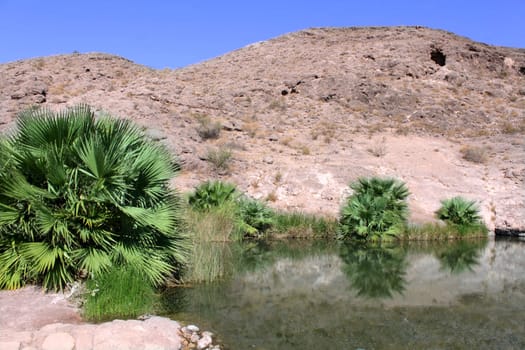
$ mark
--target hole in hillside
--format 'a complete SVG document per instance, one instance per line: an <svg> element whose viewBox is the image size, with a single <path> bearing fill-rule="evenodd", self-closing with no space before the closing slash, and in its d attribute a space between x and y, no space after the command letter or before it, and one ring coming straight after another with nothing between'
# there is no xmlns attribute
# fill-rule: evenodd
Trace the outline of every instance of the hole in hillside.
<svg viewBox="0 0 525 350"><path fill-rule="evenodd" d="M441 66L445 66L446 62L446 55L439 49L435 49L431 52L430 56L431 60L435 62L437 64Z"/></svg>
<svg viewBox="0 0 525 350"><path fill-rule="evenodd" d="M525 66L523 66L519 68L519 72L524 75L525 75Z"/></svg>
<svg viewBox="0 0 525 350"><path fill-rule="evenodd" d="M281 93L282 96L286 96L288 93L288 91L286 90L282 90Z"/></svg>

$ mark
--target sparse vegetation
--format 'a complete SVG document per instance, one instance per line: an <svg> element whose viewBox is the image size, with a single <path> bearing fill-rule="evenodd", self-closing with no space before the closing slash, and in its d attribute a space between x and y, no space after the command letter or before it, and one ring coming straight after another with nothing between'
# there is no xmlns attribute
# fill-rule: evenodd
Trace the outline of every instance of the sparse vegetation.
<svg viewBox="0 0 525 350"><path fill-rule="evenodd" d="M380 140L382 141L377 141L373 144L374 145L366 150L371 154L376 157L383 157L386 153L386 143L385 145L386 140L384 137Z"/></svg>
<svg viewBox="0 0 525 350"><path fill-rule="evenodd" d="M464 159L471 162L476 163L485 163L488 159L487 151L486 147L474 146L463 146L460 150L461 153L463 158Z"/></svg>
<svg viewBox="0 0 525 350"><path fill-rule="evenodd" d="M216 121L212 121L210 117L203 115L197 115L196 117L198 122L197 131L198 135L204 140L210 139L214 139L219 137L222 126L220 122Z"/></svg>
<svg viewBox="0 0 525 350"><path fill-rule="evenodd" d="M311 136L313 140L318 140L319 136L323 136L323 139L324 143L330 143L335 136L336 134L336 130L337 126L335 124L326 122L320 122L316 127L311 130Z"/></svg>
<svg viewBox="0 0 525 350"><path fill-rule="evenodd" d="M299 148L302 154L305 155L310 155L311 152L309 147L305 145L301 145Z"/></svg>
<svg viewBox="0 0 525 350"><path fill-rule="evenodd" d="M282 180L282 173L279 171L275 174L273 183L276 184L280 183Z"/></svg>
<svg viewBox="0 0 525 350"><path fill-rule="evenodd" d="M266 195L266 200L272 202L274 202L278 200L278 197L275 191L271 191L273 192L268 193L267 197Z"/></svg>
<svg viewBox="0 0 525 350"><path fill-rule="evenodd" d="M230 148L222 146L218 148L209 148L206 155L206 160L212 164L215 168L217 170L227 171L229 169L229 165L232 157L232 152Z"/></svg>
<svg viewBox="0 0 525 350"><path fill-rule="evenodd" d="M501 132L504 134L513 134L525 131L525 120L522 119L521 123L512 123L508 121L503 122L501 125Z"/></svg>

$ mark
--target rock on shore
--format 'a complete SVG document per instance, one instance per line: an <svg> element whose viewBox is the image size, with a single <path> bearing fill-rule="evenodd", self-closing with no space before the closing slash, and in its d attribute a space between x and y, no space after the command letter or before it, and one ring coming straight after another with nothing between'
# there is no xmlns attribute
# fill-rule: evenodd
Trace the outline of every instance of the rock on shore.
<svg viewBox="0 0 525 350"><path fill-rule="evenodd" d="M24 331L0 330L0 349L5 350L118 350L132 349L137 350L146 349L151 350L155 349L170 350L193 349L208 349L219 350L220 346L212 344L212 334L208 332L192 332L187 330L191 326L181 328L179 323L163 317L154 316L143 321L135 320L116 320L100 324L71 324L55 323L47 325L35 331ZM191 333L191 340L184 336L186 332Z"/></svg>
<svg viewBox="0 0 525 350"><path fill-rule="evenodd" d="M0 330L0 349L7 350L27 350L31 349L54 350L70 350L137 349L182 349L182 339L179 332L181 326L175 321L161 317L152 317L144 321L134 320L117 320L100 324L83 324L79 325L58 323L49 324L35 331L22 331L16 332Z"/></svg>

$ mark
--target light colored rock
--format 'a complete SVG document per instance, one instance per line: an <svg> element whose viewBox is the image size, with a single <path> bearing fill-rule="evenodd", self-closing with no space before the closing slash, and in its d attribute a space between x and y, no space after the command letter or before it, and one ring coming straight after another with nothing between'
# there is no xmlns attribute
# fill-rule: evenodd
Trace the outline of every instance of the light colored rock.
<svg viewBox="0 0 525 350"><path fill-rule="evenodd" d="M72 336L74 336L75 340L75 350L89 350L93 349L93 333L97 325L82 325L77 327L71 331Z"/></svg>
<svg viewBox="0 0 525 350"><path fill-rule="evenodd" d="M214 334L211 332L207 331L203 331L202 334L203 338L205 336L213 337Z"/></svg>
<svg viewBox="0 0 525 350"><path fill-rule="evenodd" d="M200 337L198 333L193 333L190 338L190 342L195 343L197 343L200 339Z"/></svg>
<svg viewBox="0 0 525 350"><path fill-rule="evenodd" d="M203 335L202 338L199 339L197 343L197 349L201 350L204 349L208 348L212 343L212 337L208 335Z"/></svg>
<svg viewBox="0 0 525 350"><path fill-rule="evenodd" d="M58 333L53 333L47 336L41 346L42 350L73 350L75 345L75 341L73 337L69 333L61 332L56 332Z"/></svg>
<svg viewBox="0 0 525 350"><path fill-rule="evenodd" d="M185 327L185 328L191 332L198 332L200 331L199 327L198 327L195 325L189 325Z"/></svg>
<svg viewBox="0 0 525 350"><path fill-rule="evenodd" d="M0 349L5 350L19 350L21 345L20 342L16 341L1 341L0 344Z"/></svg>

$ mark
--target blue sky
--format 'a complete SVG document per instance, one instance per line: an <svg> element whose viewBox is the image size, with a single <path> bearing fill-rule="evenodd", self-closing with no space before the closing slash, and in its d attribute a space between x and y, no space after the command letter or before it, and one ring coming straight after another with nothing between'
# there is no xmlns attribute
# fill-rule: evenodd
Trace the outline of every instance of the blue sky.
<svg viewBox="0 0 525 350"><path fill-rule="evenodd" d="M92 0L88 1L62 0L0 0L0 63L35 57L74 52L104 52L119 55L141 64L156 68L177 68L218 56L252 43L310 27L329 27L408 25L418 25L447 30L474 40L497 45L525 48L525 0L407 0L389 1L367 0L330 0L310 1L306 0L224 1L178 1Z"/></svg>

